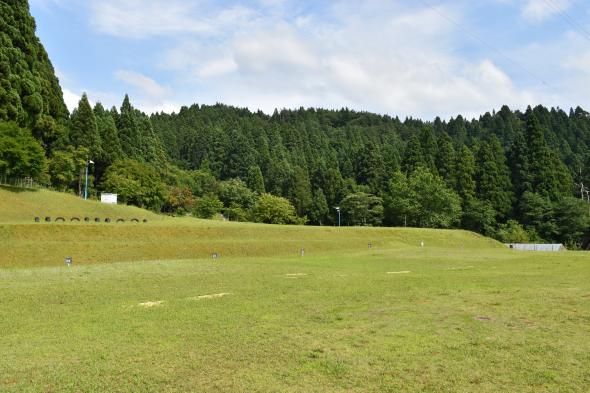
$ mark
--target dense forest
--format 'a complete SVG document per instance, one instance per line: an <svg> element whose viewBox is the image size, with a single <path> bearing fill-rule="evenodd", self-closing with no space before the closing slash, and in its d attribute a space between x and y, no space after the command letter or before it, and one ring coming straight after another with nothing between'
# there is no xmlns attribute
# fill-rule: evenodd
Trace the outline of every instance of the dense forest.
<svg viewBox="0 0 590 393"><path fill-rule="evenodd" d="M588 195L583 185L590 184L590 114L579 108L564 110L540 106L521 112L505 107L470 121L461 117L425 121L348 110L301 109L276 111L271 115L223 105L182 107L178 113L147 115L134 108L127 95L119 108L105 108L99 103L92 106L85 94L71 115L64 104L59 84L45 50L35 35L35 24L25 0L0 2L0 177L32 177L39 183L61 191L82 194L84 171L90 160L90 196L95 197L102 191L118 193L121 201L169 214L188 214L205 218L221 215L230 220L299 224L336 225L339 207L342 225L378 225L468 229L509 242L544 241L563 242L574 248L580 246L589 226Z"/></svg>

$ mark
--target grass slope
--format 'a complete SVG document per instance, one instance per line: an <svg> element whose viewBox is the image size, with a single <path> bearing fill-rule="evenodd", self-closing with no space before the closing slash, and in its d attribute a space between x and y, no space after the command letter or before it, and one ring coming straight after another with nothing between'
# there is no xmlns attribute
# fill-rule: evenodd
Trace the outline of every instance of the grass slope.
<svg viewBox="0 0 590 393"><path fill-rule="evenodd" d="M303 247L307 256L328 255L335 252L348 253L364 252L371 242L375 248L393 247L404 249L416 247L423 241L430 247L453 246L459 248L502 247L496 242L467 231L441 231L418 229L380 228L351 228L280 226L165 217L132 207L104 205L93 201L85 201L74 196L47 191L29 191L17 192L7 189L0 189L0 246L6 251L0 254L0 267L55 266L62 265L66 256L73 256L75 263L87 264L125 261L204 258L217 251L223 257L298 256ZM38 215L56 217L97 217L102 218L128 217L148 218L148 224L120 223L34 223L33 218Z"/></svg>
<svg viewBox="0 0 590 393"><path fill-rule="evenodd" d="M434 231L397 229L285 227L161 218L142 225L33 224L14 215L11 224L1 224L0 246L12 256L0 256L0 382L1 392L77 391L322 392L586 392L590 382L590 260L586 253L532 253L511 251L487 239L462 231ZM78 248L81 261L68 268L39 252L31 257L25 243L32 249ZM218 262L199 255L187 257L201 242L226 248ZM143 247L149 256L162 252L160 261L132 259ZM135 263L89 263L127 256ZM306 256L297 256L300 244L305 244ZM120 241L133 251L125 256ZM368 238L375 246L367 250Z"/></svg>
<svg viewBox="0 0 590 393"><path fill-rule="evenodd" d="M81 218L86 217L93 219L97 217L103 219L108 217L112 219L118 217L126 219L135 218L144 218L152 220L163 220L162 216L132 206L108 205L95 201L90 200L86 201L74 195L39 189L26 189L4 186L0 186L0 224L7 223L33 223L36 216L43 219L48 216L53 218L62 217L68 221L73 217Z"/></svg>

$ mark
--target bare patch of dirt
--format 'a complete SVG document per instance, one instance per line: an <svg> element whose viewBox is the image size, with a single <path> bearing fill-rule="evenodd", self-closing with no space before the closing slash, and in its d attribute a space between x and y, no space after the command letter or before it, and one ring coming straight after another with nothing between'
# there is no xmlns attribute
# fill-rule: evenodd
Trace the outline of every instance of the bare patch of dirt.
<svg viewBox="0 0 590 393"><path fill-rule="evenodd" d="M476 320L485 321L491 321L492 319L491 317L485 316L476 316L475 318Z"/></svg>
<svg viewBox="0 0 590 393"><path fill-rule="evenodd" d="M218 293L216 294L212 294L202 295L194 297L189 298L190 300L194 300L211 299L219 298L233 294L231 293Z"/></svg>
<svg viewBox="0 0 590 393"><path fill-rule="evenodd" d="M407 274L412 272L410 271L397 271L393 272L387 272L387 274Z"/></svg>
<svg viewBox="0 0 590 393"><path fill-rule="evenodd" d="M162 301L149 301L147 302L139 303L138 306L148 308L161 305L164 302Z"/></svg>

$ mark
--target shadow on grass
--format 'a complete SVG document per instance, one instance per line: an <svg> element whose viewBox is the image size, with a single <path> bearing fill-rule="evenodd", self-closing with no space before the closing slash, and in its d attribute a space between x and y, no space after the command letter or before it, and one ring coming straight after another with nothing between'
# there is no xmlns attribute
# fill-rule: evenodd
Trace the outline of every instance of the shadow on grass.
<svg viewBox="0 0 590 393"><path fill-rule="evenodd" d="M20 187L5 185L0 185L0 189L3 190L10 192L18 193L29 192L37 192L38 190L39 189L32 188L28 188Z"/></svg>

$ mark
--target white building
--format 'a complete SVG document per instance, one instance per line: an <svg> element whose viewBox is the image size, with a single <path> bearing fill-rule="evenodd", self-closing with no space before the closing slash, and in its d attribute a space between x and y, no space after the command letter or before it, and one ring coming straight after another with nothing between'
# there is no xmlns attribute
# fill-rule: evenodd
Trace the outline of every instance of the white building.
<svg viewBox="0 0 590 393"><path fill-rule="evenodd" d="M509 248L522 251L542 251L555 252L567 250L563 244L529 244L513 243L511 244L506 244Z"/></svg>
<svg viewBox="0 0 590 393"><path fill-rule="evenodd" d="M117 194L107 193L101 193L101 203L110 204L117 204L117 199L118 195Z"/></svg>

